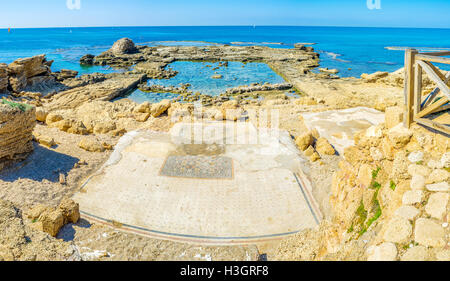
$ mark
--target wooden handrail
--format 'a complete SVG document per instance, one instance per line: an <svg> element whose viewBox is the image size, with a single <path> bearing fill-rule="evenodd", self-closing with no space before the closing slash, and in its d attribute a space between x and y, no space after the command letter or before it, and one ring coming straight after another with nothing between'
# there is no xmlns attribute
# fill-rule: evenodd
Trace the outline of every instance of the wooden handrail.
<svg viewBox="0 0 450 281"><path fill-rule="evenodd" d="M431 55L418 54L414 57L418 60L428 61L431 62L447 64L450 64L450 58L442 57L435 56Z"/></svg>
<svg viewBox="0 0 450 281"><path fill-rule="evenodd" d="M429 52L419 53L423 55L434 56L450 56L450 51L444 51L440 52Z"/></svg>
<svg viewBox="0 0 450 281"><path fill-rule="evenodd" d="M431 120L425 116L444 111L450 109L450 88L448 84L450 73L449 71L446 75L431 62L436 63L450 64L450 58L444 56L450 56L450 52L419 53L416 49L408 49L405 54L405 101L406 105L404 122L406 127L410 127L413 121L432 128L446 134L450 134L450 127L445 120L445 124L440 123L435 119ZM437 89L428 94L424 101L422 101L423 96L422 73L424 71L430 80L437 84Z"/></svg>

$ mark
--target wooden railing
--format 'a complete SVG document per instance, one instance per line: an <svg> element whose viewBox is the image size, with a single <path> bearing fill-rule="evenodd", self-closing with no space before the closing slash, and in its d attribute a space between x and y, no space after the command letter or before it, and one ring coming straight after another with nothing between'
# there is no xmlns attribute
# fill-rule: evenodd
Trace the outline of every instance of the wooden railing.
<svg viewBox="0 0 450 281"><path fill-rule="evenodd" d="M449 79L450 81L450 71L445 75L435 66L432 63L450 64L450 59L444 56L450 56L450 52L419 53L416 49L407 49L405 56L405 100L406 104L405 121L405 126L409 127L414 122L427 126L444 133L450 135L450 127L447 121L443 123L429 118L430 114L434 114L439 112L446 111L450 108L449 102L450 98ZM428 76L437 86L432 92L424 96L422 94L422 76L423 70Z"/></svg>

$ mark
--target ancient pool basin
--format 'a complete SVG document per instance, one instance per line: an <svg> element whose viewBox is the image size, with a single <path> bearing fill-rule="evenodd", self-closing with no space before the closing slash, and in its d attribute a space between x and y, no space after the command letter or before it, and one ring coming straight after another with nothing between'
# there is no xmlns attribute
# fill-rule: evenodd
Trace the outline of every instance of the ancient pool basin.
<svg viewBox="0 0 450 281"><path fill-rule="evenodd" d="M321 219L320 211L311 195L311 185L301 170L302 161L295 146L287 132L270 130L262 132L247 124L238 134L223 133L238 130L223 123L179 123L168 133L145 131L130 132L122 138L107 163L84 184L81 191L75 195L75 200L80 203L81 213L89 220L109 225L124 231L131 232L150 237L190 243L219 245L256 243L281 238L318 225ZM201 140L189 138L201 131ZM248 141L238 140L243 137Z"/></svg>

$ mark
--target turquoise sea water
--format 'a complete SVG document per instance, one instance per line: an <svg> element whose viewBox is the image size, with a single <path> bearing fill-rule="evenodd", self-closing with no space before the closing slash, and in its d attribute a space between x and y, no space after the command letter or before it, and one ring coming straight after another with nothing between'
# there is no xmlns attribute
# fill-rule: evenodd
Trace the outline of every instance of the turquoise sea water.
<svg viewBox="0 0 450 281"><path fill-rule="evenodd" d="M267 65L263 63L253 63L229 62L228 67L223 66L219 67L219 63L201 62L176 61L169 66L178 73L175 77L168 79L152 79L148 81L148 85L158 85L179 87L181 84L190 83L189 91L194 93L199 92L206 95L216 96L226 92L227 89L244 85L249 85L253 83L258 83L263 84L266 82L272 84L285 82L284 79L277 74ZM146 101L154 102L163 99L169 99L177 97L179 95L167 93L152 93L144 92L138 89L126 97L140 103ZM222 75L222 78L218 79L211 78L215 74Z"/></svg>
<svg viewBox="0 0 450 281"><path fill-rule="evenodd" d="M220 67L218 63L187 62L183 61L171 63L170 67L179 72L176 76L167 80L149 80L148 85L157 84L167 86L178 86L182 83L187 82L191 84L190 90L194 92L199 92L209 95L217 95L226 91L226 89L243 85L249 85L253 83L263 83L267 82L272 84L285 82L282 78L270 69L270 67L263 63L249 63L245 64L240 62L229 62L228 67ZM216 74L222 75L222 79L213 79L212 76ZM218 69L213 68L219 67Z"/></svg>
<svg viewBox="0 0 450 281"><path fill-rule="evenodd" d="M9 63L18 58L47 53L48 59L55 59L54 70L65 68L76 70L85 73L98 71L103 72L110 72L114 70L104 67L82 68L78 63L79 58L87 52L96 55L106 50L117 40L123 37L129 37L137 43L153 45L157 44L172 45L204 45L204 42L219 43L257 44L270 46L276 48L292 48L294 43L302 42L317 43L314 47L321 53L321 67L337 68L341 71L340 76L358 76L362 73L371 73L377 71L394 71L403 66L403 47L414 47L424 50L450 50L450 29L353 28L349 27L298 27L276 26L235 26L231 27L114 27L92 28L57 28L35 29L13 29L9 34L7 29L0 29L0 62ZM391 51L386 47L395 47Z"/></svg>

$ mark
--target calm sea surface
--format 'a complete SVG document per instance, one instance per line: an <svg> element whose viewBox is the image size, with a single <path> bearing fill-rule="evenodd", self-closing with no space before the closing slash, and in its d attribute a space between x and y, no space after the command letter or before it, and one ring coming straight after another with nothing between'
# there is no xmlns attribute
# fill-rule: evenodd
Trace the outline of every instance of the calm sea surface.
<svg viewBox="0 0 450 281"><path fill-rule="evenodd" d="M389 28L358 28L336 27L300 27L240 26L238 27L114 27L92 28L56 28L34 29L12 29L10 33L5 29L0 29L0 62L9 63L18 58L31 56L39 54L47 54L48 58L55 60L53 70L64 68L76 70L83 74L97 71L104 72L114 71L105 67L82 68L78 62L79 58L87 52L96 55L106 50L117 40L123 37L129 37L137 43L152 45L204 45L208 43L234 43L239 45L258 44L279 48L292 48L294 43L302 42L309 43L318 43L314 46L321 54L321 67L337 68L341 71L340 76L358 76L363 73L371 73L377 71L394 71L403 66L403 47L415 47L422 50L450 50L450 29L411 29Z"/></svg>

